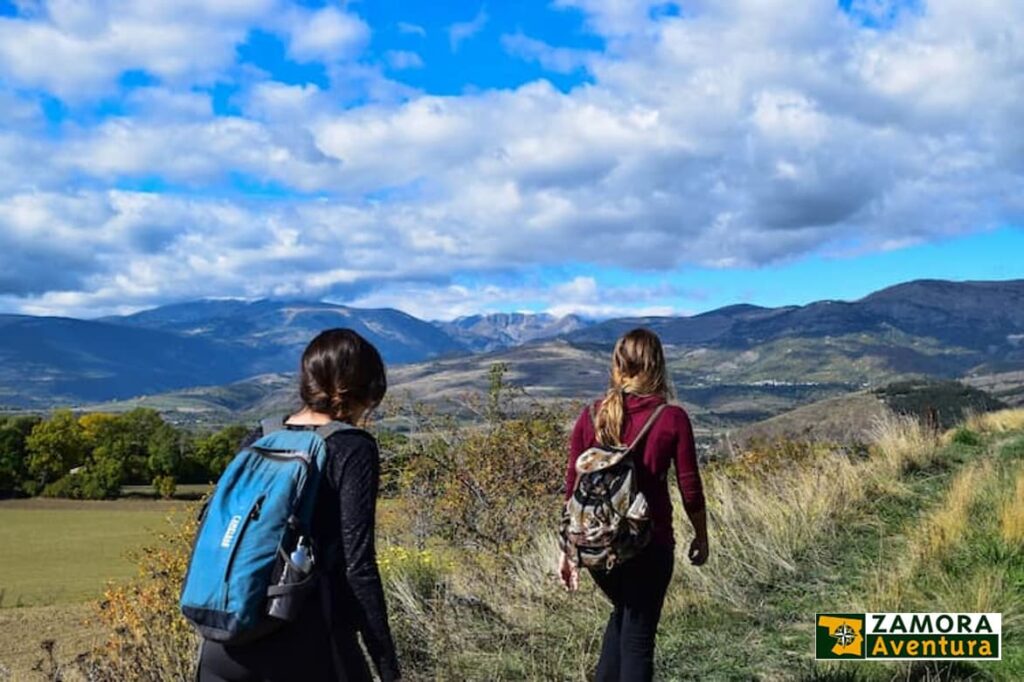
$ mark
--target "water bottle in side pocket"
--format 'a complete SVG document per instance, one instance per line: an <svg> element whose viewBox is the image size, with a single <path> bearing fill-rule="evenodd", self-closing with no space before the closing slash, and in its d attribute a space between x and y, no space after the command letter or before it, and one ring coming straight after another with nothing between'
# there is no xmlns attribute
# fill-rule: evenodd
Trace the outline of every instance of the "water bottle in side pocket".
<svg viewBox="0 0 1024 682"><path fill-rule="evenodd" d="M312 554L305 538L300 536L295 549L291 553L285 562L278 581L268 592L268 603L267 614L273 617L290 622L296 620L310 581L313 564Z"/></svg>

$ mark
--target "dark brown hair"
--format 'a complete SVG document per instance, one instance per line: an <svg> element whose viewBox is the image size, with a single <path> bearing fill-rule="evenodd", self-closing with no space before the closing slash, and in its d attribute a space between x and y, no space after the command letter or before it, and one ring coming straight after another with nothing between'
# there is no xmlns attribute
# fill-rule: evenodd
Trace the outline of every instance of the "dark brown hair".
<svg viewBox="0 0 1024 682"><path fill-rule="evenodd" d="M340 420L349 420L360 407L372 409L380 403L386 393L387 383L384 364L378 351L372 344L356 332L346 328L334 328L322 332L310 342L303 353L301 363L299 391L302 401L308 408Z"/></svg>

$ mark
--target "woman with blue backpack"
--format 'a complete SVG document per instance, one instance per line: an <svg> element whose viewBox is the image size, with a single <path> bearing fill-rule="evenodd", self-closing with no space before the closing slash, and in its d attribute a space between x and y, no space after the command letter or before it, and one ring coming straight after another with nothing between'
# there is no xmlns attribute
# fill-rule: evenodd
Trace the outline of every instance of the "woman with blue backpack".
<svg viewBox="0 0 1024 682"><path fill-rule="evenodd" d="M650 330L638 328L623 335L614 346L609 387L605 396L582 411L572 432L566 476L566 502L563 513L560 576L565 588L573 592L578 586L580 566L588 568L594 580L614 606L606 627L596 674L596 682L641 682L653 679L656 631L674 566L675 544L667 476L674 464L677 484L695 535L686 554L693 565L703 565L709 553L703 493L690 420L683 407L669 404L671 390L660 338Z"/></svg>
<svg viewBox="0 0 1024 682"><path fill-rule="evenodd" d="M371 434L350 425L359 424L381 402L386 390L385 367L376 348L350 329L332 329L319 334L303 352L298 390L304 407L285 419L267 420L245 443L222 477L204 513L182 595L182 611L204 636L196 675L200 682L329 681L368 681L373 679L356 635L360 635L382 682L398 680L400 675L375 554L375 508L380 470L377 443Z"/></svg>

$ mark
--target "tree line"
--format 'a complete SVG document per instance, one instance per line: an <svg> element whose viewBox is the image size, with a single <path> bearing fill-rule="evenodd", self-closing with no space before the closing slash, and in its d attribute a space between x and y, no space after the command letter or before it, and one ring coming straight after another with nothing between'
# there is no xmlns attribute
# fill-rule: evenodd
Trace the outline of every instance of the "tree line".
<svg viewBox="0 0 1024 682"><path fill-rule="evenodd" d="M67 409L54 411L49 417L23 415L0 417L0 495L37 495L83 499L109 499L118 497L124 485L152 485L160 496L171 497L179 483L205 483L215 481L234 455L248 428L241 425L229 426L218 431L201 433L177 427L164 421L157 411L146 408L138 408L121 414L93 413L78 415Z"/></svg>

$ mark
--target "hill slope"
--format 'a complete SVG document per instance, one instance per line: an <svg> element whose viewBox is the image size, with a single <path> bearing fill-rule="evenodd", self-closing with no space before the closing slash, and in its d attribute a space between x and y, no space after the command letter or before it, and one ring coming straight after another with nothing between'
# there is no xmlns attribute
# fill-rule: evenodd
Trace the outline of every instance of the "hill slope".
<svg viewBox="0 0 1024 682"><path fill-rule="evenodd" d="M27 407L57 403L129 397L145 393L155 393L186 385L225 382L235 377L237 371L230 348L205 339L191 338L156 330L127 328L107 323L64 318L0 315L0 404Z"/></svg>
<svg viewBox="0 0 1024 682"><path fill-rule="evenodd" d="M244 351L247 375L265 372L290 371L296 368L301 351L312 337L324 329L335 327L349 327L368 338L389 363L415 362L442 355L466 352L466 348L434 325L395 309L361 309L321 302L260 300L254 302L209 300L170 305L127 316L104 318L108 322L129 326L168 331L240 346Z"/></svg>
<svg viewBox="0 0 1024 682"><path fill-rule="evenodd" d="M568 334L569 340L610 344L630 326L644 325L656 330L666 343L681 345L708 345L743 348L781 338L795 336L820 338L861 333L884 334L895 329L910 336L934 339L943 344L978 350L994 346L1016 347L1024 331L1024 280L988 282L954 282L935 280L919 280L884 289L857 301L820 301L801 306L766 308L749 305L734 305L690 317L654 317L611 320Z"/></svg>
<svg viewBox="0 0 1024 682"><path fill-rule="evenodd" d="M1024 279L1001 282L955 282L924 280L893 286L854 302L826 301L771 309L748 305L736 305L689 317L651 317L612 320L567 334L569 341L609 347L625 330L644 325L659 333L664 343L701 352L677 358L677 369L699 380L760 381L843 381L851 383L875 383L907 375L926 375L951 378L995 364L1004 372L1024 367Z"/></svg>

